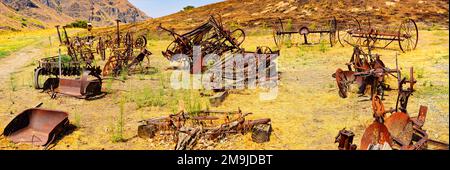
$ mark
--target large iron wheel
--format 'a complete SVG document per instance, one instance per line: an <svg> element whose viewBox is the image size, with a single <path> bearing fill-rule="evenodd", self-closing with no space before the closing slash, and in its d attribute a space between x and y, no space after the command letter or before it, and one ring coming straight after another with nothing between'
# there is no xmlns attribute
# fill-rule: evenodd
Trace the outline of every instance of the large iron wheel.
<svg viewBox="0 0 450 170"><path fill-rule="evenodd" d="M119 60L117 56L111 56L108 60L104 67L102 72L102 76L106 76L111 75L112 72L113 74L114 69L117 67Z"/></svg>
<svg viewBox="0 0 450 170"><path fill-rule="evenodd" d="M415 21L411 19L407 19L407 20L403 22L400 26L398 33L398 37L400 49L404 52L413 50L416 48L418 41L419 36L418 31L417 25L416 25Z"/></svg>
<svg viewBox="0 0 450 170"><path fill-rule="evenodd" d="M135 41L135 47L141 49L145 48L147 44L147 40L145 36L142 36L138 37Z"/></svg>
<svg viewBox="0 0 450 170"><path fill-rule="evenodd" d="M43 74L44 68L37 68L34 73L34 88L37 89L43 89L43 85L44 86L42 82L43 79L44 79L46 78L41 78L42 75L43 77Z"/></svg>
<svg viewBox="0 0 450 170"><path fill-rule="evenodd" d="M352 18L346 25L346 26L343 31L343 33L339 31L338 32L338 40L340 44L344 47L346 43L347 44L353 46L358 45L360 44L361 38L353 36L354 32L357 32L362 31L360 23L356 18Z"/></svg>
<svg viewBox="0 0 450 170"><path fill-rule="evenodd" d="M280 33L279 30L274 28L273 31L273 38L275 43L278 48L280 48L282 46L283 36L280 34L278 33Z"/></svg>

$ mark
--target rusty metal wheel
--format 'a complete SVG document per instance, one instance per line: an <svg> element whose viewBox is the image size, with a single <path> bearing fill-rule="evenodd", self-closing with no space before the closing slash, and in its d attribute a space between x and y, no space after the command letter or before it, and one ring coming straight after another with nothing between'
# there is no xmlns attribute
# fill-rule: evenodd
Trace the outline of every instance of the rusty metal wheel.
<svg viewBox="0 0 450 170"><path fill-rule="evenodd" d="M338 88L338 93L341 98L347 98L348 95L347 95L349 87L347 82L347 78L344 71L343 70L339 68L340 69L337 69L334 75Z"/></svg>
<svg viewBox="0 0 450 170"><path fill-rule="evenodd" d="M419 35L417 26L414 20L410 19L407 19L401 24L398 33L398 40L400 48L403 52L414 50L417 46Z"/></svg>
<svg viewBox="0 0 450 170"><path fill-rule="evenodd" d="M34 88L37 89L43 89L43 82L47 79L42 76L44 76L43 74L44 68L37 68L34 73Z"/></svg>
<svg viewBox="0 0 450 170"><path fill-rule="evenodd" d="M362 31L360 23L356 18L353 18L353 19L349 21L343 31L343 33L340 31L338 31L338 40L340 44L344 47L346 43L347 44L353 46L358 45L360 44L361 38L352 36L357 32L361 32Z"/></svg>
<svg viewBox="0 0 450 170"><path fill-rule="evenodd" d="M275 43L278 48L280 48L282 45L283 40L283 36L280 34L279 30L278 30L274 28L273 31L273 38Z"/></svg>
<svg viewBox="0 0 450 170"><path fill-rule="evenodd" d="M179 49L179 45L174 41L172 41L167 47L165 51L162 52L163 56L169 60L171 60L173 56L173 55L178 54L182 53L181 52Z"/></svg>
<svg viewBox="0 0 450 170"><path fill-rule="evenodd" d="M145 36L139 36L135 41L134 45L135 45L136 48L143 49L145 48L147 44L147 40Z"/></svg>
<svg viewBox="0 0 450 170"><path fill-rule="evenodd" d="M113 73L115 68L117 67L119 60L117 56L111 56L108 60L104 67L102 72L102 76L107 76L112 74Z"/></svg>

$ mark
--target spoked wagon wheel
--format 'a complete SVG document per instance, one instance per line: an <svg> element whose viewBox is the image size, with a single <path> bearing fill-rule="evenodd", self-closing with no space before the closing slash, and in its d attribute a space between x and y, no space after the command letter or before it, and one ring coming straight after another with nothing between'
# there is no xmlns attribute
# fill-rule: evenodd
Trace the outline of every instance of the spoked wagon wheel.
<svg viewBox="0 0 450 170"><path fill-rule="evenodd" d="M277 47L280 48L282 45L283 40L283 36L284 35L280 34L280 30L274 28L273 31L273 35L274 41Z"/></svg>
<svg viewBox="0 0 450 170"><path fill-rule="evenodd" d="M404 52L413 50L416 48L418 41L419 36L418 31L417 25L416 25L415 21L411 19L408 19L402 23L399 29L398 33L399 37L398 37L400 49Z"/></svg>
<svg viewBox="0 0 450 170"><path fill-rule="evenodd" d="M345 44L348 44L352 46L359 45L362 38L353 36L357 33L362 31L360 23L356 18L354 18L348 23L347 23L345 28L344 28L343 32L338 31L338 37L339 43L343 46L345 46Z"/></svg>
<svg viewBox="0 0 450 170"><path fill-rule="evenodd" d="M179 44L174 41L172 41L167 47L165 51L162 52L163 56L167 59L171 61L173 56L173 55L177 54L181 54L182 53L180 49L179 51Z"/></svg>
<svg viewBox="0 0 450 170"><path fill-rule="evenodd" d="M111 56L108 60L104 67L102 72L102 76L107 76L114 72L114 70L118 64L119 60L117 56Z"/></svg>
<svg viewBox="0 0 450 170"><path fill-rule="evenodd" d="M341 98L347 98L348 95L347 94L349 87L348 83L346 81L346 76L343 70L341 69L337 69L339 70L336 70L335 74L334 74L338 88L338 93Z"/></svg>
<svg viewBox="0 0 450 170"><path fill-rule="evenodd" d="M141 49L145 48L147 44L147 38L146 40L145 36L141 36L137 38L135 42L135 47Z"/></svg>

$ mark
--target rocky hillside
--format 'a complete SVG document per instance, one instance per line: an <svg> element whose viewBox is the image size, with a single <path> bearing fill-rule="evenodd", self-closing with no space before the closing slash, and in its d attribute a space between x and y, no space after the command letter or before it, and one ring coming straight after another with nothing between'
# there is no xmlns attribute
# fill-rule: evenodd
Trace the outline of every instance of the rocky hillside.
<svg viewBox="0 0 450 170"><path fill-rule="evenodd" d="M114 24L116 19L119 19L123 22L127 23L135 21L142 21L148 19L147 15L135 7L126 0L0 0L0 7L1 11L0 16L0 30L21 30L42 28L46 28L58 24L63 25L78 20L92 20L93 26L106 26ZM91 15L92 11L92 7L94 15Z"/></svg>
<svg viewBox="0 0 450 170"><path fill-rule="evenodd" d="M148 19L148 16L130 3L126 0L39 0L40 2L53 9L60 12L77 19L88 20L90 19L92 11L91 9L93 8L94 15L92 17L92 21L94 25L102 26L114 24L116 19L120 19L122 22L126 23L142 21Z"/></svg>
<svg viewBox="0 0 450 170"><path fill-rule="evenodd" d="M449 9L448 0L373 0L369 1L361 0L229 0L200 7L159 18L148 20L135 26L141 29L154 29L160 23L166 26L174 28L179 31L186 31L206 21L209 15L214 14L220 14L227 25L243 27L270 27L278 18L287 19L291 19L293 24L315 24L319 25L327 22L327 20L334 16L342 23L351 20L353 16L361 20L367 20L369 17L372 24L389 25L398 26L405 18L413 18L421 27L436 26L448 28L449 20Z"/></svg>

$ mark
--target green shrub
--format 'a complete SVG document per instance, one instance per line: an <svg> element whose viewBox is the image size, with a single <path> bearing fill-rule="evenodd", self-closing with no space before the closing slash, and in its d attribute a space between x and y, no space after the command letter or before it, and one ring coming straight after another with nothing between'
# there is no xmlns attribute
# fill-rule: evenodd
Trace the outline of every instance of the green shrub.
<svg viewBox="0 0 450 170"><path fill-rule="evenodd" d="M182 11L188 11L194 9L195 7L191 5L187 6L185 6Z"/></svg>
<svg viewBox="0 0 450 170"><path fill-rule="evenodd" d="M72 28L87 28L87 21L82 20L78 20L76 21L66 25L67 27Z"/></svg>

